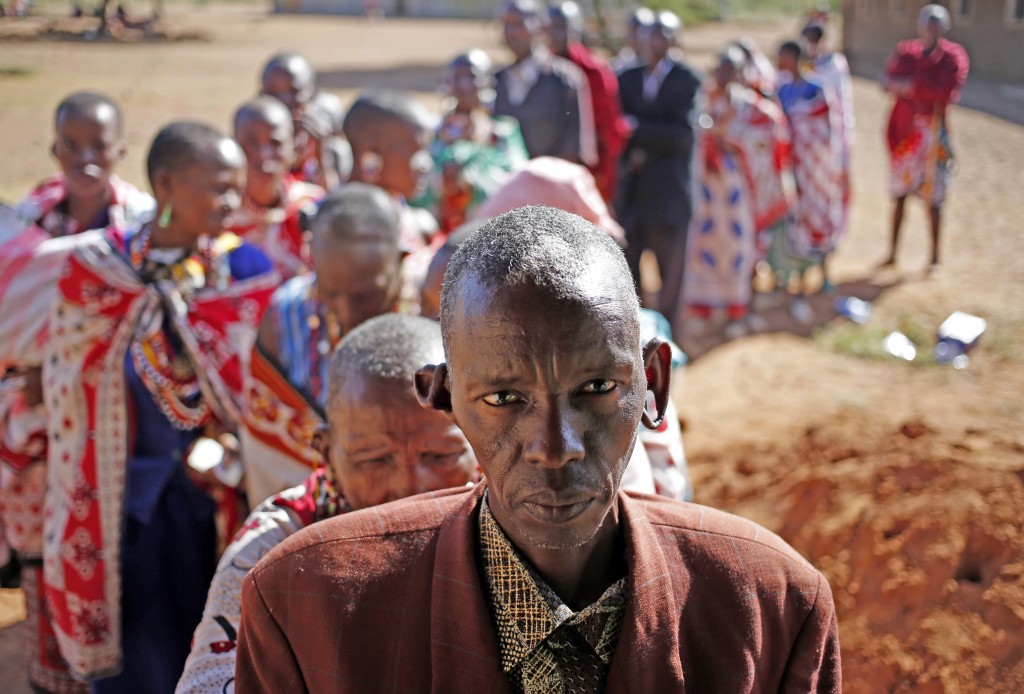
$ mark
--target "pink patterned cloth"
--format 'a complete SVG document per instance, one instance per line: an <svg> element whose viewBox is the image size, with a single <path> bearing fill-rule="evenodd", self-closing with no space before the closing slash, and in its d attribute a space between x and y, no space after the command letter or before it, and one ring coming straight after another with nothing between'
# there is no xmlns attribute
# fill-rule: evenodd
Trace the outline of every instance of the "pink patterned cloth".
<svg viewBox="0 0 1024 694"><path fill-rule="evenodd" d="M545 205L576 214L593 223L619 242L624 241L624 231L611 214L597 187L594 177L585 167L555 157L539 157L531 160L517 172L497 191L476 209L472 219L488 219L525 205Z"/></svg>
<svg viewBox="0 0 1024 694"><path fill-rule="evenodd" d="M961 45L940 38L937 45L927 52L919 39L901 42L885 67L885 79L889 84L910 83L910 93L898 97L891 112L887 130L887 142L890 152L890 188L894 197L916 194L935 205L943 203L953 158L945 114L949 105L957 101L969 69L968 56Z"/></svg>

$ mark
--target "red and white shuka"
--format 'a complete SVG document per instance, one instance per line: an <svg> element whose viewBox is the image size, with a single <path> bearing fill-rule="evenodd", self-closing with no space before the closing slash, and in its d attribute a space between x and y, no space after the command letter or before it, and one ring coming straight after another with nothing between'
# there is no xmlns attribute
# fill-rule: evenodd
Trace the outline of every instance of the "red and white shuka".
<svg viewBox="0 0 1024 694"><path fill-rule="evenodd" d="M793 166L797 191L797 203L793 212L793 222L787 234L788 251L796 257L819 262L836 248L843 230L843 143L840 131L836 124L839 117L838 105L832 102L828 90L806 79L799 79L780 86L778 94L781 105L789 121Z"/></svg>
<svg viewBox="0 0 1024 694"><path fill-rule="evenodd" d="M67 182L62 174L43 182L15 207L0 207L0 365L38 366L50 308L56 300L56 284L69 252L77 243L73 236L87 229L80 229L57 209L68 197ZM108 229L122 231L151 218L155 207L152 197L113 175L110 180L111 202L108 212ZM43 253L36 253L41 244L47 244Z"/></svg>
<svg viewBox="0 0 1024 694"><path fill-rule="evenodd" d="M44 546L44 585L60 650L78 678L96 679L119 669L121 660L121 537L125 507L125 476L131 415L126 398L125 360L129 347L142 328L162 321L171 326L194 368L205 405L228 426L237 426L243 369L255 341L257 327L278 278L273 271L235 282L220 276L195 285L191 297L170 279L144 284L128 261L122 235L89 231L69 255L58 284L58 296L44 353L43 380L49 411L48 482ZM234 234L224 234L214 244L209 266L223 266L226 254L240 243Z"/></svg>

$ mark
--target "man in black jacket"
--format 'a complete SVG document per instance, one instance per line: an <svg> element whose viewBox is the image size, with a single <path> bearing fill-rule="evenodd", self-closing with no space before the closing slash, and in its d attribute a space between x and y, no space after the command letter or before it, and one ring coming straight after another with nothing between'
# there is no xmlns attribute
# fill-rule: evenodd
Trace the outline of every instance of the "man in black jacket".
<svg viewBox="0 0 1024 694"><path fill-rule="evenodd" d="M547 11L535 0L507 0L500 9L504 41L514 58L514 63L498 71L495 76L494 115L515 117L519 122L529 157L553 156L590 166L597 164L597 151L589 89L585 77L573 63L552 54L543 43L544 24L548 19Z"/></svg>
<svg viewBox="0 0 1024 694"><path fill-rule="evenodd" d="M686 236L692 213L691 188L691 162L694 138L695 103L701 79L693 69L675 60L670 53L681 27L681 21L671 12L660 12L650 25L640 27L640 46L645 64L628 69L619 76L620 96L624 114L633 130L621 160L619 193L616 208L619 219L626 231L628 262L639 290L639 261L644 249L652 250L658 261L662 282L657 308L676 326L685 260Z"/></svg>

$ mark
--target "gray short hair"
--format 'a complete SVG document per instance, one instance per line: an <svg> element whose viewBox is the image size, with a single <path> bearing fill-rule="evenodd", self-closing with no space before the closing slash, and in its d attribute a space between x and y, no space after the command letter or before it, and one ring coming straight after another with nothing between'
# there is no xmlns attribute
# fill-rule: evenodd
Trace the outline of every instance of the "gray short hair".
<svg viewBox="0 0 1024 694"><path fill-rule="evenodd" d="M581 296L580 279L596 265L616 284L624 299L624 310L632 314L632 322L639 331L639 303L630 271L622 251L607 234L577 215L546 206L529 206L515 209L496 217L466 239L453 256L445 273L441 300L440 319L446 357L450 360L450 345L455 324L458 300L467 281L472 278L495 288L530 285L543 289L556 299L573 299Z"/></svg>

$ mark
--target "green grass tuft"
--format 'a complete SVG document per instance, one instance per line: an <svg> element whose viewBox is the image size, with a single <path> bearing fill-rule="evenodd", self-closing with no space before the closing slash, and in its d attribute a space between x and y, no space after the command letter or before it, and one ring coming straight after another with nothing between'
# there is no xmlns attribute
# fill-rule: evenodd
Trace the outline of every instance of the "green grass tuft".
<svg viewBox="0 0 1024 694"><path fill-rule="evenodd" d="M35 74L35 70L31 68L22 66L0 65L0 77L29 77Z"/></svg>

